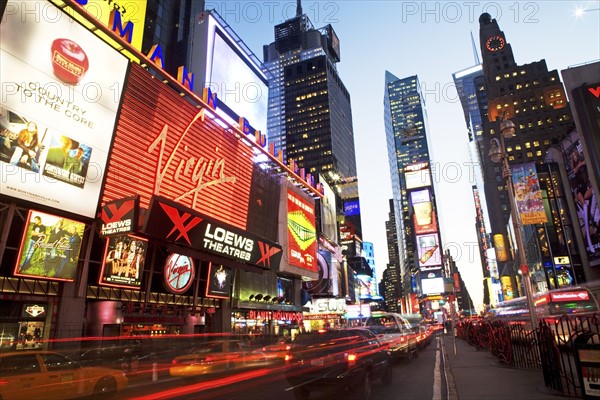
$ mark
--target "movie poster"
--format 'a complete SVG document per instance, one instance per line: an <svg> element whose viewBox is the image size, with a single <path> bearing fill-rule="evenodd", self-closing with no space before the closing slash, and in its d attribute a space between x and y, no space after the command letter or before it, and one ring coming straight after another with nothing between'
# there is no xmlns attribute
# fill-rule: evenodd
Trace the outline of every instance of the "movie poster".
<svg viewBox="0 0 600 400"><path fill-rule="evenodd" d="M231 294L231 286L233 275L233 270L220 264L213 265L211 262L209 266L206 294L207 297L211 297L228 299Z"/></svg>
<svg viewBox="0 0 600 400"><path fill-rule="evenodd" d="M146 257L147 245L147 240L131 235L119 235L107 239L105 254L99 282L100 285L138 289L141 287L141 282L144 265Z"/></svg>
<svg viewBox="0 0 600 400"><path fill-rule="evenodd" d="M26 276L56 280L73 281L77 275L77 269L83 234L86 224L50 214L30 210L27 219L28 223L22 238L17 265L15 266L14 275L19 276Z"/></svg>

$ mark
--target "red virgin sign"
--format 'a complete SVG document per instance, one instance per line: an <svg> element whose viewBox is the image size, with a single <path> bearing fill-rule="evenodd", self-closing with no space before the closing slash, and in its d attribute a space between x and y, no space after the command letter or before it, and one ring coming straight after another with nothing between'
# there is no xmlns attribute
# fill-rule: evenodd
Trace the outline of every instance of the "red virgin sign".
<svg viewBox="0 0 600 400"><path fill-rule="evenodd" d="M184 99L176 92L152 76L137 64L131 64L131 72L125 88L123 103L107 172L103 203L135 194L140 194L140 207L148 208L151 195L158 195L242 229L246 228L253 161L253 150L211 119L204 109L197 108Z"/></svg>
<svg viewBox="0 0 600 400"><path fill-rule="evenodd" d="M189 256L173 253L168 258L165 264L164 273L165 284L168 290L176 294L181 294L188 290L193 283L195 270L193 261Z"/></svg>

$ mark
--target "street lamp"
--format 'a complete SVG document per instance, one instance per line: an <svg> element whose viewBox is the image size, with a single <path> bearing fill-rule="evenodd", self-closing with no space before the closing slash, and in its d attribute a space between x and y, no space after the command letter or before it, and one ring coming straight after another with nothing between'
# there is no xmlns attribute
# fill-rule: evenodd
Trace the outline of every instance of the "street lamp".
<svg viewBox="0 0 600 400"><path fill-rule="evenodd" d="M515 235L516 244L518 248L518 256L520 263L520 271L523 277L524 286L533 330L537 328L537 319L536 315L531 282L526 257L524 243L522 233L522 224L520 219L517 214L514 189L512 179L512 174L509 166L505 148L504 139L512 138L515 134L515 124L504 116L500 124L501 135L499 139L495 138L491 139L491 147L488 154L491 161L495 163L502 163L502 175L505 180L509 196L511 213Z"/></svg>

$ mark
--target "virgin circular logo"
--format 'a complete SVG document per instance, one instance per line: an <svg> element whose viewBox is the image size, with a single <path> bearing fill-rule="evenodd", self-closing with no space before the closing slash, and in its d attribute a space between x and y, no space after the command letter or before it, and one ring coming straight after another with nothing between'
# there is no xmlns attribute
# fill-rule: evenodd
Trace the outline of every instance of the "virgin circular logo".
<svg viewBox="0 0 600 400"><path fill-rule="evenodd" d="M194 279L194 272L195 270L193 261L189 256L173 253L167 259L165 265L164 274L165 282L167 289L176 294L182 293L188 290Z"/></svg>

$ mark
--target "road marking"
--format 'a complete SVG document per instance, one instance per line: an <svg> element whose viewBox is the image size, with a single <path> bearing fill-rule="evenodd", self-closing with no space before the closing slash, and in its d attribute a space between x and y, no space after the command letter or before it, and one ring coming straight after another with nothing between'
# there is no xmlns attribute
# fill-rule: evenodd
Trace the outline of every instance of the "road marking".
<svg viewBox="0 0 600 400"><path fill-rule="evenodd" d="M441 389L441 374L440 369L441 365L440 360L441 349L440 342L438 339L437 344L436 357L434 371L433 395L432 400L442 400Z"/></svg>

